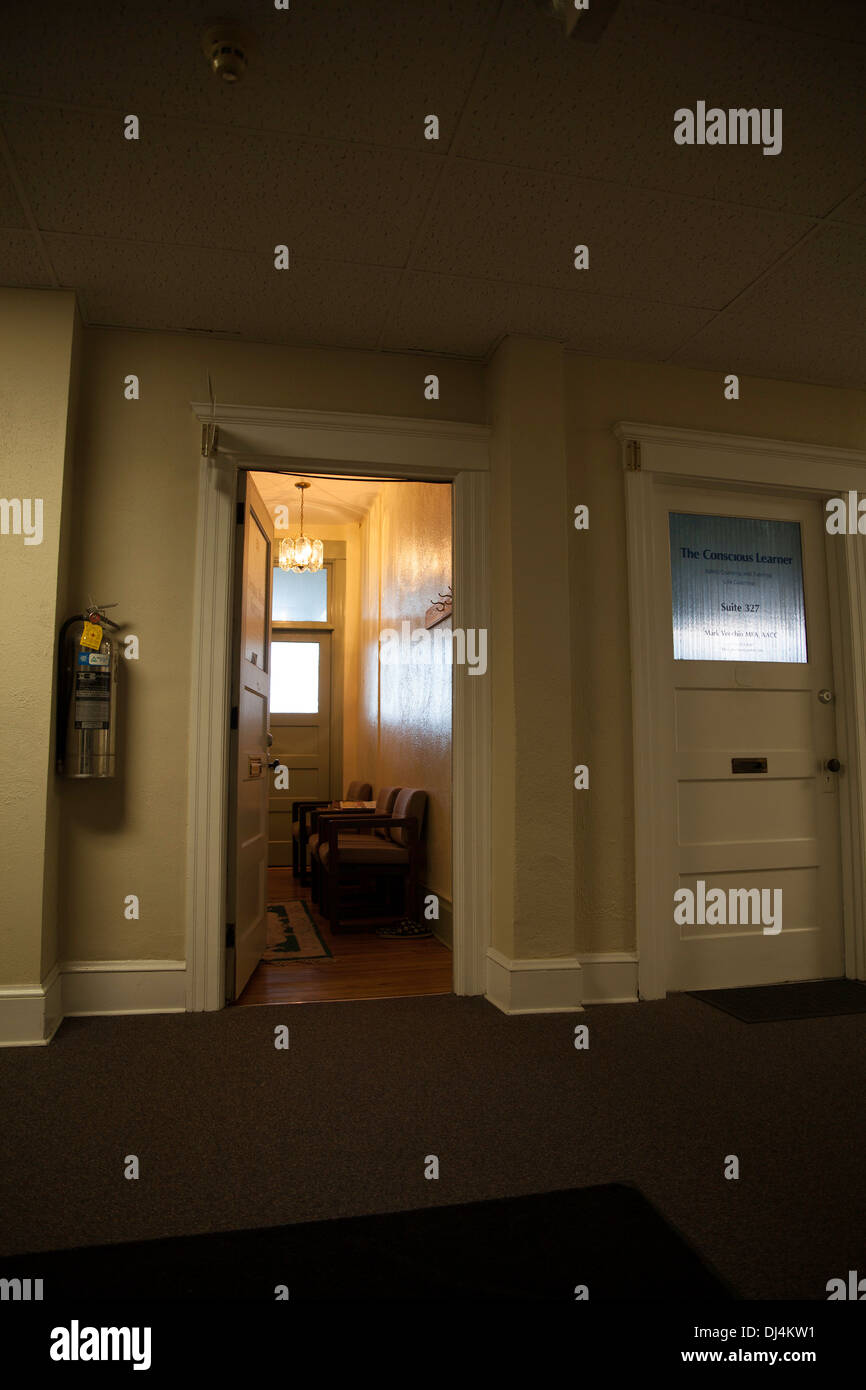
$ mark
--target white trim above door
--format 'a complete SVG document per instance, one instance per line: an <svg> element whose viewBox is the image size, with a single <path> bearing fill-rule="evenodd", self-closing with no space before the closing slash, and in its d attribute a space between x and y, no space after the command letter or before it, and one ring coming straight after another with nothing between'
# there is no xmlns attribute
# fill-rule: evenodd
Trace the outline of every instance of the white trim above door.
<svg viewBox="0 0 866 1390"><path fill-rule="evenodd" d="M240 466L262 472L311 469L320 474L452 482L454 627L489 630L489 429L459 422L231 406L191 403L199 422L218 426L217 454L199 459L199 515L196 553L190 724L186 1009L215 1010L224 1006L227 766L230 702L228 685L235 477ZM491 725L490 680L453 665L452 799L454 988L456 994L484 994L487 983L487 952L490 941L491 863Z"/></svg>
<svg viewBox="0 0 866 1390"><path fill-rule="evenodd" d="M620 442L625 482L634 757L635 832L635 899L639 997L663 998L668 982L664 924L657 921L658 876L669 858L660 820L647 809L662 804L667 794L666 775L655 734L665 715L660 706L659 662L669 634L661 631L655 583L661 561L657 529L653 523L656 485L672 481L750 486L823 499L853 490L866 491L866 454L856 451L621 421L613 431ZM842 887L846 976L866 980L866 536L826 536L832 651L836 680L836 707L840 757L845 771L840 787Z"/></svg>

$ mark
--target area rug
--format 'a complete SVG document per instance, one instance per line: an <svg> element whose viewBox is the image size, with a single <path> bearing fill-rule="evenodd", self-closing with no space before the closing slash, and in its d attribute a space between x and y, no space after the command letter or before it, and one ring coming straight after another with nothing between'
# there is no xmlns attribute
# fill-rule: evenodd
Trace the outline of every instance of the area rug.
<svg viewBox="0 0 866 1390"><path fill-rule="evenodd" d="M692 996L746 1023L794 1021L804 1019L866 1013L866 984L849 979L838 979L788 983L777 985L689 992Z"/></svg>
<svg viewBox="0 0 866 1390"><path fill-rule="evenodd" d="M275 1286L285 1286L291 1302L315 1300L552 1300L575 1304L575 1300L649 1300L669 1305L686 1300L727 1300L738 1297L634 1186L609 1185L393 1213L54 1252L0 1261L0 1276L42 1278L45 1303L86 1299L253 1299L273 1306Z"/></svg>
<svg viewBox="0 0 866 1390"><path fill-rule="evenodd" d="M283 964L333 958L304 902L298 900L267 906L267 949L261 961L270 964Z"/></svg>

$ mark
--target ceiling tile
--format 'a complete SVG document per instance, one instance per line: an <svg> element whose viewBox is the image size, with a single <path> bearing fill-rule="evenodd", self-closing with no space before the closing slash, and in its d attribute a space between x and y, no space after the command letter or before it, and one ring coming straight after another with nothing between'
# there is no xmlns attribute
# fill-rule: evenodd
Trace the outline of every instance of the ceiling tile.
<svg viewBox="0 0 866 1390"><path fill-rule="evenodd" d="M644 0L624 0L598 44L567 40L526 0L508 0L484 73L468 110L454 151L462 156L687 193L693 196L815 215L826 212L866 176L866 104L863 100L864 49L849 43L743 21L730 16ZM782 152L770 157L754 146L677 146L673 140L675 110L694 106L699 98L720 107L782 107Z"/></svg>
<svg viewBox="0 0 866 1390"><path fill-rule="evenodd" d="M806 382L866 390L866 334L838 334L819 335L805 332L786 338L771 325L756 317L737 321L742 333L733 323L725 329L713 327L685 346L670 359L673 364L702 369L716 369L726 374L732 372L792 381Z"/></svg>
<svg viewBox="0 0 866 1390"><path fill-rule="evenodd" d="M757 314L776 325L785 336L798 333L818 324L831 331L866 332L866 228L826 224L759 283L727 309L714 323L734 322L740 314L750 319Z"/></svg>
<svg viewBox="0 0 866 1390"><path fill-rule="evenodd" d="M817 35L866 44L866 9L860 0L823 0L817 5L814 0L657 0L661 16L677 8L695 11L702 14L736 18L767 27L772 27L804 35Z"/></svg>
<svg viewBox="0 0 866 1390"><path fill-rule="evenodd" d="M0 231L0 285L17 288L49 288L54 285L39 249L35 235L28 231L5 229Z"/></svg>
<svg viewBox="0 0 866 1390"><path fill-rule="evenodd" d="M280 136L144 119L138 141L125 140L120 115L6 104L3 114L8 141L38 225L46 230L95 236L252 250L284 243L301 254L376 264L404 264L442 157L432 153L289 140Z"/></svg>
<svg viewBox="0 0 866 1390"><path fill-rule="evenodd" d="M622 0L599 43L567 40L532 0L441 0L437 5L326 0L280 12L260 0L240 0L230 8L258 38L246 78L234 88L211 77L200 49L201 31L220 9L208 0L80 0L6 0L0 109L15 167L63 283L78 288L87 321L131 327L207 331L272 342L411 349L484 358L505 332L550 337L577 351L704 365L812 380L860 381L866 274L865 0ZM678 147L673 142L673 112L700 99L721 106L783 107L783 153L768 158L756 147ZM51 278L10 181L0 170L0 282L43 287ZM284 241L293 253L290 272L273 270L273 247ZM141 141L122 140L122 117L141 117ZM440 116L441 142L423 140L423 117ZM590 246L590 271L573 269L573 246Z"/></svg>
<svg viewBox="0 0 866 1390"><path fill-rule="evenodd" d="M836 209L833 214L833 222L839 222L866 225L866 189L855 194Z"/></svg>
<svg viewBox="0 0 866 1390"><path fill-rule="evenodd" d="M295 259L290 270L276 271L266 258L212 249L152 246L48 234L45 241L63 284L78 287L85 321L90 324L123 325L154 329L184 329L237 334L250 340L360 347L375 347L386 301L396 286L398 271Z"/></svg>
<svg viewBox="0 0 866 1390"><path fill-rule="evenodd" d="M419 273L407 273L384 335L384 345L392 350L449 351L484 357L505 333L552 338L580 352L616 353L627 343L629 352L655 361L665 357L713 316L710 311L614 298L576 290L562 291Z"/></svg>
<svg viewBox="0 0 866 1390"><path fill-rule="evenodd" d="M726 370L782 375L792 374L792 378L866 386L866 277L862 271L866 262L866 228L828 224L768 276L710 323L674 355L673 360L688 365L726 365Z"/></svg>
<svg viewBox="0 0 866 1390"><path fill-rule="evenodd" d="M0 227L15 229L21 229L29 226L14 185L3 160L0 155Z"/></svg>
<svg viewBox="0 0 866 1390"><path fill-rule="evenodd" d="M97 0L71 5L64 0L4 0L4 58L0 92L73 105L113 107L125 113L186 117L208 122L268 128L284 132L424 148L423 116L431 112L439 115L443 140L449 139L479 60L500 0L436 0L436 4L408 4L403 0L376 0L375 6L355 0L317 0L313 5L295 1L286 12L255 0L237 0L225 7L208 0L147 0ZM230 85L211 75L200 42L205 28L225 9L252 30L255 46L242 81Z"/></svg>
<svg viewBox="0 0 866 1390"><path fill-rule="evenodd" d="M412 268L572 289L582 278L588 291L719 308L788 249L814 224L803 218L714 205L667 194L559 178L538 173L457 161L444 178L434 213L412 259ZM573 246L586 243L590 256L590 270L574 270Z"/></svg>

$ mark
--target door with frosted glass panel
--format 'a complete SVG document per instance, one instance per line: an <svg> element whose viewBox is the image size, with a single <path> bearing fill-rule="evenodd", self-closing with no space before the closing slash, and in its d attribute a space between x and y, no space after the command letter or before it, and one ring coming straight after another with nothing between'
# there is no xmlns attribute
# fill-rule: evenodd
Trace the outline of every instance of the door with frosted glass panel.
<svg viewBox="0 0 866 1390"><path fill-rule="evenodd" d="M271 638L270 728L273 739L272 755L288 770L288 790L272 790L270 802L270 863L275 866L291 864L291 808L294 801L304 799L327 799L330 794L330 730L331 632L275 631Z"/></svg>
<svg viewBox="0 0 866 1390"><path fill-rule="evenodd" d="M669 988L685 990L745 986L843 975L839 830L840 771L832 771L838 754L822 510L818 502L673 486L659 494L660 553L667 557L658 590L670 643L659 707L666 715L658 737L669 749L672 774L665 803L652 812L669 825L670 869L659 912L669 924ZM673 893L690 889L695 919L688 922L690 900L679 897L675 917ZM767 919L757 913L757 890L767 892Z"/></svg>

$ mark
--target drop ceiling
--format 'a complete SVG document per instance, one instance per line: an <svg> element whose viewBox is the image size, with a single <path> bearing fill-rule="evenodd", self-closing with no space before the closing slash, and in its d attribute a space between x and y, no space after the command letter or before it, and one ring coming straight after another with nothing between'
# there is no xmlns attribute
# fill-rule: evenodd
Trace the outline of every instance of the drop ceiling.
<svg viewBox="0 0 866 1390"><path fill-rule="evenodd" d="M866 2L856 0L623 0L597 44L567 39L532 0L293 0L287 11L247 0L229 9L258 40L243 81L229 86L211 75L200 48L202 30L224 7L176 0L69 3L6 0L0 98L0 284L75 287L87 324L212 333L253 341L447 354L485 360L506 333L560 340L571 351L866 388ZM673 113L700 100L710 105L783 108L783 149L775 158L754 147L676 146ZM123 117L133 112L140 120L140 140L123 140ZM590 246L590 270L572 268L576 243ZM290 270L273 269L276 244L290 247ZM439 117L439 142L423 139L424 116Z"/></svg>

